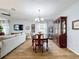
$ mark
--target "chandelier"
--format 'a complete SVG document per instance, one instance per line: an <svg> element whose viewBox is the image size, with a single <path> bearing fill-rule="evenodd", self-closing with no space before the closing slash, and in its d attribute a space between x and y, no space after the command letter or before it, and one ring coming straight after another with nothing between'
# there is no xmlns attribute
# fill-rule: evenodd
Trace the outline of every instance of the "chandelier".
<svg viewBox="0 0 79 59"><path fill-rule="evenodd" d="M38 17L36 18L35 19L36 22L43 22L44 20L44 18L40 17L40 9L38 9Z"/></svg>

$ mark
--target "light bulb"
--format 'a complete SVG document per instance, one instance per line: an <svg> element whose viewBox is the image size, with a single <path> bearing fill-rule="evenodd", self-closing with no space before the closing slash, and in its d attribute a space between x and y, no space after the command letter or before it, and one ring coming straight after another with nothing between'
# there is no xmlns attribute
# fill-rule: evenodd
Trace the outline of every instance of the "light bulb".
<svg viewBox="0 0 79 59"><path fill-rule="evenodd" d="M41 19L37 18L34 20L39 22L40 20Z"/></svg>
<svg viewBox="0 0 79 59"><path fill-rule="evenodd" d="M36 17L35 21L39 20L37 19Z"/></svg>
<svg viewBox="0 0 79 59"><path fill-rule="evenodd" d="M44 18L41 18L41 21L44 21Z"/></svg>

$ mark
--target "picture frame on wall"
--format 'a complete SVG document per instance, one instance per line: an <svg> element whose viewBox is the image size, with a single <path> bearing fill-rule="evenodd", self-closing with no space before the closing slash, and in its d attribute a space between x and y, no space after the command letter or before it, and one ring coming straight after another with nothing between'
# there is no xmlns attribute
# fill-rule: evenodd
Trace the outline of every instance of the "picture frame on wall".
<svg viewBox="0 0 79 59"><path fill-rule="evenodd" d="M30 26L26 26L26 30L30 30Z"/></svg>
<svg viewBox="0 0 79 59"><path fill-rule="evenodd" d="M22 31L23 29L23 24L14 24L14 30L17 31Z"/></svg>
<svg viewBox="0 0 79 59"><path fill-rule="evenodd" d="M72 21L72 29L77 30L79 30L79 20L74 20L76 21Z"/></svg>
<svg viewBox="0 0 79 59"><path fill-rule="evenodd" d="M31 24L31 32L34 33L35 31L35 24Z"/></svg>

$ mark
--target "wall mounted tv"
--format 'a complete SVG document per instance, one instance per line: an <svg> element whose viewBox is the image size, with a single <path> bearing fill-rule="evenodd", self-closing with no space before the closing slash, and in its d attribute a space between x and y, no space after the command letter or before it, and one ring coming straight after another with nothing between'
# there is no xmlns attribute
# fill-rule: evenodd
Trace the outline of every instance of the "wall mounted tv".
<svg viewBox="0 0 79 59"><path fill-rule="evenodd" d="M22 31L23 29L23 25L21 24L14 24L14 30L18 31Z"/></svg>

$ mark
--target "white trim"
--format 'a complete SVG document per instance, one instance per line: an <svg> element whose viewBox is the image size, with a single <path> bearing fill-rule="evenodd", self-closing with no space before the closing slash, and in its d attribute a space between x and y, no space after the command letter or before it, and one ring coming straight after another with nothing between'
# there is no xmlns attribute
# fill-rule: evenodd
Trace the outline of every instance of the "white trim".
<svg viewBox="0 0 79 59"><path fill-rule="evenodd" d="M8 20L8 19L0 17L0 20Z"/></svg>
<svg viewBox="0 0 79 59"><path fill-rule="evenodd" d="M67 48L76 54L79 55L79 53L70 48Z"/></svg>

